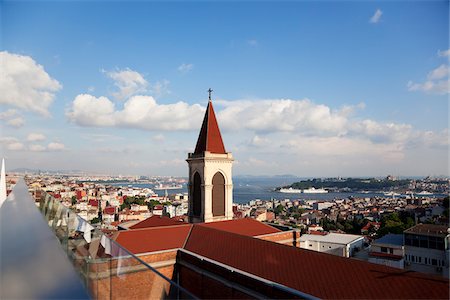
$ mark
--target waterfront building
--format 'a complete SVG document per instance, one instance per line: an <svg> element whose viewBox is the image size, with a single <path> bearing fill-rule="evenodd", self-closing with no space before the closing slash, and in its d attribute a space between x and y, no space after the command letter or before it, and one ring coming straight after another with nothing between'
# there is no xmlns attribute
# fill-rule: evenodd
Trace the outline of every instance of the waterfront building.
<svg viewBox="0 0 450 300"><path fill-rule="evenodd" d="M369 262L402 269L404 268L404 249L403 234L387 234L381 238L373 241L370 248L369 257Z"/></svg>
<svg viewBox="0 0 450 300"><path fill-rule="evenodd" d="M405 253L405 261L406 269L421 272L429 273L449 277L449 245L450 229L445 225L419 224L404 231Z"/></svg>

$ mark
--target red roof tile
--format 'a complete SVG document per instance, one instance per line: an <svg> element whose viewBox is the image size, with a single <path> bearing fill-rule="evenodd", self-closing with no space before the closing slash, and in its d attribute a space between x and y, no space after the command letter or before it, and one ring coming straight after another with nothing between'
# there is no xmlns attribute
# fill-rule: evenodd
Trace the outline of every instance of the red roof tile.
<svg viewBox="0 0 450 300"><path fill-rule="evenodd" d="M256 236L274 233L281 232L281 230L275 228L258 221L251 218L245 218L241 219L238 219L226 221L215 222L207 223L202 223L198 225L206 227L217 229L242 235L249 236Z"/></svg>
<svg viewBox="0 0 450 300"><path fill-rule="evenodd" d="M154 215L130 227L130 229L148 228L153 227L169 226L178 225L182 225L183 223L181 221L164 216L158 216Z"/></svg>
<svg viewBox="0 0 450 300"><path fill-rule="evenodd" d="M192 225L186 224L187 225L172 226L158 227L121 231L117 232L114 238L115 241L134 254L181 248L184 244L188 235Z"/></svg>
<svg viewBox="0 0 450 300"><path fill-rule="evenodd" d="M448 299L449 284L446 279L422 274L332 255L274 243L202 226L194 226L185 247L187 250L235 268L284 285L319 298L332 299L428 299L433 298Z"/></svg>
<svg viewBox="0 0 450 300"><path fill-rule="evenodd" d="M225 154L226 153L220 131L214 111L213 106L211 101L209 101L203 121L202 125L194 153L197 154L202 154L205 150L213 153Z"/></svg>

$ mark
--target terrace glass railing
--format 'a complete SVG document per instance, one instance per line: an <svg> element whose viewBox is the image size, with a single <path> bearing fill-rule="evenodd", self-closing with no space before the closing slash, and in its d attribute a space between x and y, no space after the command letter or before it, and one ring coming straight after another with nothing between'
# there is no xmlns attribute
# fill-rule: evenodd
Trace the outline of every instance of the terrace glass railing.
<svg viewBox="0 0 450 300"><path fill-rule="evenodd" d="M49 226L54 232L72 264L80 276L90 295L94 299L197 299L193 295L144 261L130 252L83 219L48 193L42 191L39 208Z"/></svg>

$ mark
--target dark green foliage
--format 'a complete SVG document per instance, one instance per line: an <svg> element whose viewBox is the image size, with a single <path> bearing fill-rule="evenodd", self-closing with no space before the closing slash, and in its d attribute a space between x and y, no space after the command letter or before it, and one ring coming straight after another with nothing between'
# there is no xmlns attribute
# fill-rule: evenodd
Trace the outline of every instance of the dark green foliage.
<svg viewBox="0 0 450 300"><path fill-rule="evenodd" d="M344 180L320 179L313 179L305 180L298 182L296 182L289 186L296 189L307 189L312 187L317 188L336 188L340 189L345 188L349 188L353 190L370 190L374 191L383 190L387 190L393 188L403 188L407 187L411 180L407 179L394 181L388 180L383 180L372 178L367 179L355 178L348 178Z"/></svg>
<svg viewBox="0 0 450 300"><path fill-rule="evenodd" d="M403 211L399 213L392 213L388 215L384 215L381 219L381 226L377 233L379 238L389 233L400 234L405 230L415 225L414 219L406 212Z"/></svg>
<svg viewBox="0 0 450 300"><path fill-rule="evenodd" d="M275 214L277 215L281 214L284 210L284 209L283 205L279 204L274 210Z"/></svg>
<svg viewBox="0 0 450 300"><path fill-rule="evenodd" d="M145 205L145 197L143 196L127 196L124 200L124 201L120 206L120 210L122 210L126 208L131 208L131 204Z"/></svg>

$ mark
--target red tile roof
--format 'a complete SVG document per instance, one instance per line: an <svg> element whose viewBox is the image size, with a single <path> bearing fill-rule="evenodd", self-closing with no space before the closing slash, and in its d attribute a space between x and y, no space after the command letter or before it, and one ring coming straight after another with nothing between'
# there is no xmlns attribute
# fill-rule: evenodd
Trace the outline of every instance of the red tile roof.
<svg viewBox="0 0 450 300"><path fill-rule="evenodd" d="M436 299L448 299L449 284L446 279L398 269L356 260L279 244L210 228L206 226L194 226L185 247L187 250L235 268L284 285L319 298L330 299Z"/></svg>
<svg viewBox="0 0 450 300"><path fill-rule="evenodd" d="M215 222L198 224L198 226L202 226L221 230L242 235L249 236L256 236L274 233L281 232L281 230L275 228L270 226L251 218L244 218L242 219L238 219L226 221Z"/></svg>
<svg viewBox="0 0 450 300"><path fill-rule="evenodd" d="M178 225L182 225L183 223L181 221L164 216L158 216L154 215L128 228L131 229L148 228L152 227L171 226Z"/></svg>
<svg viewBox="0 0 450 300"><path fill-rule="evenodd" d="M213 106L211 101L209 101L203 121L202 125L194 153L197 154L202 154L205 150L213 153L225 154L226 153L220 131L214 111Z"/></svg>
<svg viewBox="0 0 450 300"><path fill-rule="evenodd" d="M193 225L187 224L186 225L170 226L159 227L139 229L122 231L118 231L113 238L116 242L120 244L129 251L135 254L181 248L184 244L192 226Z"/></svg>

